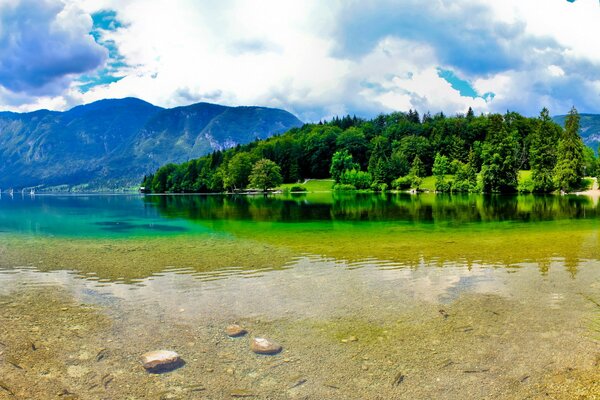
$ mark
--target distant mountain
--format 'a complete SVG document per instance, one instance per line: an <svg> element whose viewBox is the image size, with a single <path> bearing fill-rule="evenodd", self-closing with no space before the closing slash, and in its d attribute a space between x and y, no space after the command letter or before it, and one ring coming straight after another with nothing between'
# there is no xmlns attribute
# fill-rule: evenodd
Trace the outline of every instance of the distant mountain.
<svg viewBox="0 0 600 400"><path fill-rule="evenodd" d="M581 119L580 122L580 134L585 144L597 151L600 141L600 114L580 114ZM566 115L554 116L553 120L560 125L564 127Z"/></svg>
<svg viewBox="0 0 600 400"><path fill-rule="evenodd" d="M137 184L142 176L169 162L178 163L204 155L215 150L221 150L258 139L263 139L301 125L301 121L291 114L283 110L260 107L228 107L214 104L200 103L166 110L133 97L115 100L103 100L62 112L43 110L27 113L0 112L0 188L44 187L88 185L92 188L116 188Z"/></svg>

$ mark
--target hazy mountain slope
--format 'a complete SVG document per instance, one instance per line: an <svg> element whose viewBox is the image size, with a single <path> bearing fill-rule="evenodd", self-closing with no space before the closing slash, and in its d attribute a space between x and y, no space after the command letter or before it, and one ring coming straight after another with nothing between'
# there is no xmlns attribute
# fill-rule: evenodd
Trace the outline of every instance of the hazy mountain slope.
<svg viewBox="0 0 600 400"><path fill-rule="evenodd" d="M0 113L0 188L67 185L71 186L90 183L96 187L117 187L137 183L143 175L168 162L180 162L203 155L213 150L222 149L280 133L302 123L291 114L282 110L254 107L228 107L205 103L170 109L160 108L138 99L128 98L117 100L104 100L74 108L66 112L53 112L45 110L22 114L16 113Z"/></svg>
<svg viewBox="0 0 600 400"><path fill-rule="evenodd" d="M600 143L600 114L580 114L581 119L580 124L580 134L585 144L589 146L595 150L597 150ZM554 116L553 119L554 121L564 127L564 124L566 119L566 115Z"/></svg>

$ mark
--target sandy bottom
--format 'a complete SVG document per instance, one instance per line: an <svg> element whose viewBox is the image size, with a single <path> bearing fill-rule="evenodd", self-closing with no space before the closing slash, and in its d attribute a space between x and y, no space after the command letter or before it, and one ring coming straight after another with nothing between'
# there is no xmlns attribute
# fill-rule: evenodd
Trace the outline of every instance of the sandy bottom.
<svg viewBox="0 0 600 400"><path fill-rule="evenodd" d="M33 268L14 268L0 273L0 399L205 399L238 398L451 399L600 399L600 307L595 303L600 291L600 268L596 261L582 262L575 277L556 259L543 276L533 264L510 268L447 266L423 266L417 269L386 269L372 261L359 266L317 257L301 257L282 269L231 274L213 279L194 275L189 270L165 271L135 283L98 282L67 271L43 271ZM149 374L140 366L139 355L155 349L177 350L186 365L165 374ZM249 350L249 340L258 335L278 341L285 349L276 356L259 356ZM247 336L233 339L224 335L224 328L235 321L250 331Z"/></svg>

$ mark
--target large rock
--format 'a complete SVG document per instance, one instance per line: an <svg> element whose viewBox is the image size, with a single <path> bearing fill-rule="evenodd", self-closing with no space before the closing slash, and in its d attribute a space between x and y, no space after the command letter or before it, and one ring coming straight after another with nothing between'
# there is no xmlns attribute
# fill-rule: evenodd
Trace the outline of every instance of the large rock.
<svg viewBox="0 0 600 400"><path fill-rule="evenodd" d="M227 327L225 331L228 336L233 337L237 337L245 335L247 332L247 330L236 324L232 324Z"/></svg>
<svg viewBox="0 0 600 400"><path fill-rule="evenodd" d="M279 353L282 350L282 346L275 342L271 340L264 338L257 337L252 340L251 345L251 350L258 354L264 354L271 355Z"/></svg>
<svg viewBox="0 0 600 400"><path fill-rule="evenodd" d="M145 353L141 357L141 361L144 368L148 370L166 369L173 368L177 367L181 362L180 356L176 352L172 351L164 350L158 350Z"/></svg>

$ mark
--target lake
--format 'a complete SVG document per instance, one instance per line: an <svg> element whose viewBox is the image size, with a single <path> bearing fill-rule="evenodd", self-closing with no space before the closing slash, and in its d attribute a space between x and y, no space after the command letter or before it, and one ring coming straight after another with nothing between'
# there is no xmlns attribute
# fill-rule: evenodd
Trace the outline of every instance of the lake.
<svg viewBox="0 0 600 400"><path fill-rule="evenodd" d="M597 199L580 196L446 196L440 195L312 193L265 196L58 196L3 196L0 200L0 398L159 399L233 398L456 399L479 398L600 398L600 210ZM180 368L160 374L147 373L138 361L142 353L160 349L176 350L185 362ZM283 345L283 351L274 356L256 355L250 349L250 339L265 336ZM249 330L246 336L230 339L223 330L234 322Z"/></svg>

